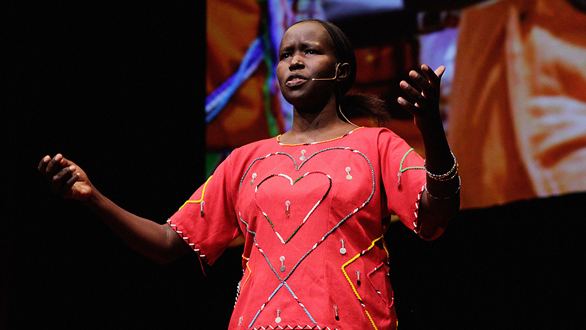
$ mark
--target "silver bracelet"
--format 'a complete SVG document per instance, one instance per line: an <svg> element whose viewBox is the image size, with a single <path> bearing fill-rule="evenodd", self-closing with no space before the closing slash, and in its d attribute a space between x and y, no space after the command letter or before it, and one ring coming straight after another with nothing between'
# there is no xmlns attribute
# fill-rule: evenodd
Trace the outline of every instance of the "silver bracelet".
<svg viewBox="0 0 586 330"><path fill-rule="evenodd" d="M454 178L457 174L458 164L455 156L451 150L450 153L452 155L453 159L453 164L452 168L448 171L442 174L436 174L432 173L428 170L426 166L425 167L426 172L429 177L434 180L439 181L448 181Z"/></svg>
<svg viewBox="0 0 586 330"><path fill-rule="evenodd" d="M433 199L438 200L446 200L451 199L457 195L460 192L461 188L461 179L459 175L458 176L458 186L456 190L454 192L447 196L435 196L429 192L429 191L427 188L427 184L424 185L424 190L428 195L430 197Z"/></svg>

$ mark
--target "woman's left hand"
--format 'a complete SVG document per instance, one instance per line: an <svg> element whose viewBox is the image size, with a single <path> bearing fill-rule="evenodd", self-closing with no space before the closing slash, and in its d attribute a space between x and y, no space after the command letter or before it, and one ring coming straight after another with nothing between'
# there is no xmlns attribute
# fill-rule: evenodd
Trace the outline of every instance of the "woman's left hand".
<svg viewBox="0 0 586 330"><path fill-rule="evenodd" d="M411 70L409 73L408 81L402 80L399 85L403 93L397 100L400 106L410 112L414 117L414 121L419 130L423 133L425 131L425 127L434 126L441 122L441 118L439 110L440 88L441 77L445 71L445 66L440 66L434 72L427 64L422 64L419 71Z"/></svg>

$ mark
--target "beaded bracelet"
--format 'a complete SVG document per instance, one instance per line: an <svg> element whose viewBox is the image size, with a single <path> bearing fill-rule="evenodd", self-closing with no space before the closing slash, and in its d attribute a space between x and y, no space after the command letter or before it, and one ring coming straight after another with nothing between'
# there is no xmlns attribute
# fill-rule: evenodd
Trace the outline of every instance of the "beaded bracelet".
<svg viewBox="0 0 586 330"><path fill-rule="evenodd" d="M451 199L459 193L461 189L461 179L459 175L458 176L458 186L456 190L454 192L447 196L435 196L429 192L427 188L427 184L424 185L424 190L428 195L430 197L433 199L438 200L446 200Z"/></svg>
<svg viewBox="0 0 586 330"><path fill-rule="evenodd" d="M450 153L452 155L453 159L453 164L452 168L448 171L442 174L436 174L432 173L425 167L426 172L429 177L434 180L439 181L448 181L454 178L457 174L458 164L455 156L451 150Z"/></svg>

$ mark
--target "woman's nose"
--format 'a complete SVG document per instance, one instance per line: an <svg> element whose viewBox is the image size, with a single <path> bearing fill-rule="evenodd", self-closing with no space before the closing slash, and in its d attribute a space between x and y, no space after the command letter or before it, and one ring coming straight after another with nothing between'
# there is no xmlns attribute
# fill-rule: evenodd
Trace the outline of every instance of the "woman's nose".
<svg viewBox="0 0 586 330"><path fill-rule="evenodd" d="M303 62L300 55L296 54L292 56L290 64L290 68L291 70L301 68L304 66Z"/></svg>

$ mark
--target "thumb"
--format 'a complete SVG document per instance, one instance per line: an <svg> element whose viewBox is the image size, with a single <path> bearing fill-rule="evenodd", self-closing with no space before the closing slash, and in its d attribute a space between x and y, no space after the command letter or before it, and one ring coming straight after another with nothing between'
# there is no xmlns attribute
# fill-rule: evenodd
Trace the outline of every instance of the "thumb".
<svg viewBox="0 0 586 330"><path fill-rule="evenodd" d="M440 65L434 72L438 77L438 78L442 79L441 78L445 72L446 68L444 65Z"/></svg>

